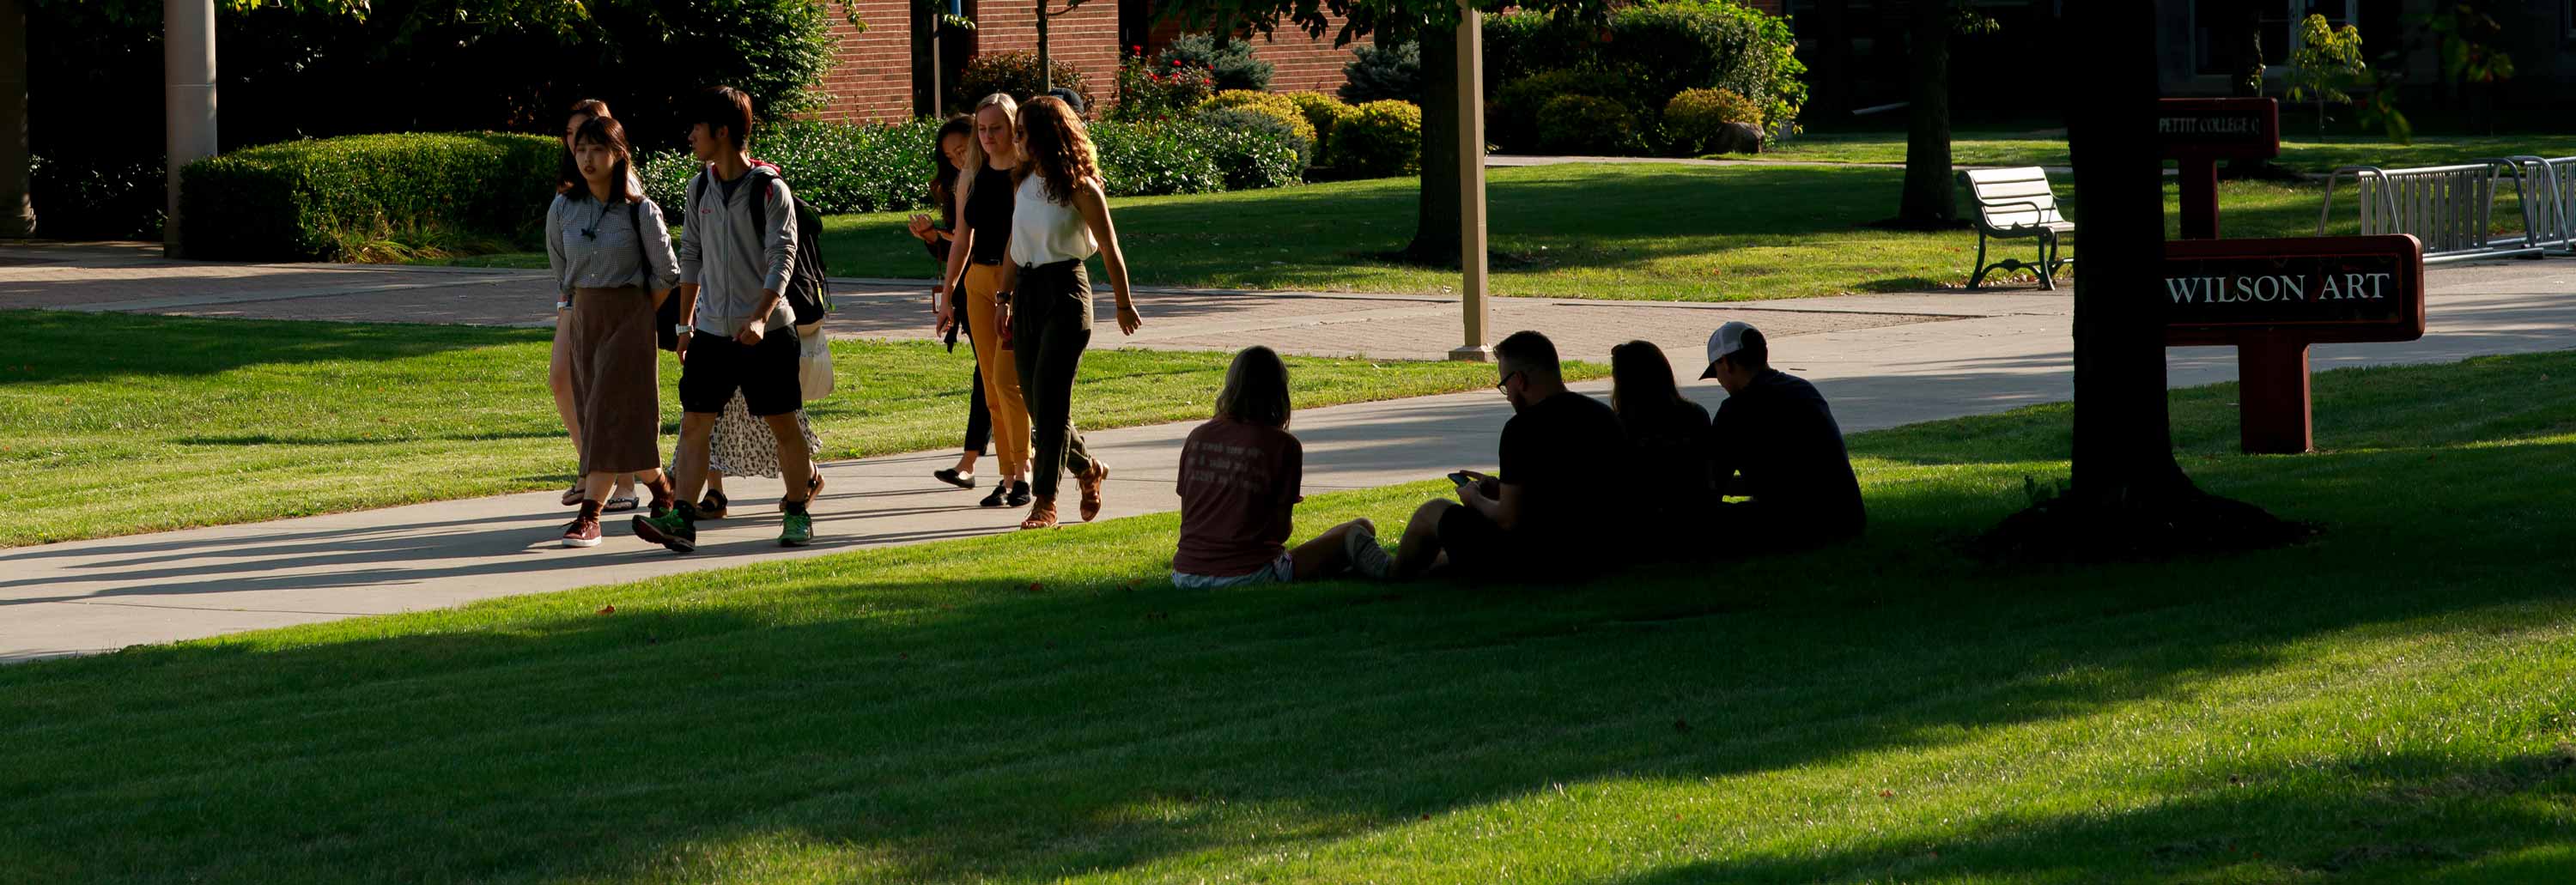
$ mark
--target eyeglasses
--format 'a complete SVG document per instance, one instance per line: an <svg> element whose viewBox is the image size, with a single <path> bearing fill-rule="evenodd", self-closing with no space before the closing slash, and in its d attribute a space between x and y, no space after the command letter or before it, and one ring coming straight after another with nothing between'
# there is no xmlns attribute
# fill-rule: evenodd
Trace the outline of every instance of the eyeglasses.
<svg viewBox="0 0 2576 885"><path fill-rule="evenodd" d="M1523 374L1517 370L1506 374L1494 387L1499 392L1508 393L1507 387L1513 379Z"/></svg>

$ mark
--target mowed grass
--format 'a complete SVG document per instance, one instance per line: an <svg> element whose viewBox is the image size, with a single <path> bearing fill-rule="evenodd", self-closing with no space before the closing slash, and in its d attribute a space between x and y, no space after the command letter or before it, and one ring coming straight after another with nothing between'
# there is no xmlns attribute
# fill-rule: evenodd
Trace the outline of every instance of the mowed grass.
<svg viewBox="0 0 2576 885"><path fill-rule="evenodd" d="M1956 543L2025 504L2023 478L2063 476L2071 412L2065 405L1861 434L1852 440L1874 520L1866 540L1813 553L1626 571L1585 586L1318 585L1206 593L1167 586L1174 516L852 554L0 668L0 878L14 881L965 882L2283 882L2556 882L2576 874L2576 569L2566 497L2576 474L2576 354L2319 374L2318 455L2235 456L2232 386L2174 394L2182 461L2204 486L2324 527L2310 544L2248 555L2100 566L1998 567L1963 558ZM1299 511L1302 534L1363 514L1391 531L1437 483L1312 497Z"/></svg>
<svg viewBox="0 0 2576 885"><path fill-rule="evenodd" d="M552 330L222 320L14 311L3 313L19 331L19 346L0 362L0 511L0 547L561 487L575 468L572 450L545 384ZM836 341L834 394L807 407L828 460L960 446L973 363L965 347L951 354L930 343ZM1083 427L1113 427L1205 418L1231 354L1101 349L1086 354L1074 414ZM1299 398L1318 405L1474 390L1493 384L1491 366L1454 363L1291 358ZM676 440L678 363L666 355L661 369L665 451ZM1607 370L1587 363L1574 371L1587 377Z"/></svg>
<svg viewBox="0 0 2576 885"><path fill-rule="evenodd" d="M2472 136L2419 134L2407 145L2387 140L2383 134L2355 131L2347 122L2320 136L2310 119L2285 106L2279 165L2306 172L2327 172L2343 166L2372 165L2388 168L2440 165L2516 155L2558 157L2576 154L2576 135L2536 133ZM2068 166L2070 157L2063 129L2016 132L1957 132L1952 139L1952 163L1963 166ZM1813 133L1782 141L1757 157L1727 156L1723 159L1772 159L1814 162L1904 164L1908 137L1899 130L1889 132Z"/></svg>

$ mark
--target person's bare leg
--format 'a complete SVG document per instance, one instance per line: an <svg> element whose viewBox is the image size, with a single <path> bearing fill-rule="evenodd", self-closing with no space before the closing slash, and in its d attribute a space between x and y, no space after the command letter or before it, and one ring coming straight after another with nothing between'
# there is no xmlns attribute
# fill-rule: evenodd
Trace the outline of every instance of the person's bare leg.
<svg viewBox="0 0 2576 885"><path fill-rule="evenodd" d="M762 417L775 437L782 481L786 486L781 503L804 503L810 496L810 481L813 471L810 453L794 412Z"/></svg>
<svg viewBox="0 0 2576 885"><path fill-rule="evenodd" d="M1438 524L1447 511L1464 505L1445 499L1434 499L1420 506L1408 522L1401 538L1392 577L1398 580L1410 580L1419 577L1438 563L1441 551L1438 540Z"/></svg>
<svg viewBox="0 0 2576 885"><path fill-rule="evenodd" d="M710 452L709 447L717 413L684 413L681 424L680 439L673 468L676 501L695 503L709 479L708 461Z"/></svg>
<svg viewBox="0 0 2576 885"><path fill-rule="evenodd" d="M972 475L981 455L980 450L965 450L954 469L962 477L968 477Z"/></svg>
<svg viewBox="0 0 2576 885"><path fill-rule="evenodd" d="M605 472L593 472L583 477L584 501L604 503L607 499L607 494L616 483L618 475Z"/></svg>
<svg viewBox="0 0 2576 885"><path fill-rule="evenodd" d="M562 330L569 324L569 311L558 310L558 330L551 353L548 382L553 399L563 423L575 447L578 457L581 441L577 404L574 400L571 377L572 354Z"/></svg>
<svg viewBox="0 0 2576 885"><path fill-rule="evenodd" d="M1294 566L1294 578L1300 582L1324 579L1340 575L1350 570L1353 564L1349 554L1347 536L1358 530L1364 529L1374 535L1374 524L1365 519L1359 519L1332 527L1316 537L1290 551Z"/></svg>
<svg viewBox="0 0 2576 885"><path fill-rule="evenodd" d="M705 471L705 477L703 484L706 490L721 494L725 492L723 485L724 473L711 467ZM698 494L693 492L692 497Z"/></svg>

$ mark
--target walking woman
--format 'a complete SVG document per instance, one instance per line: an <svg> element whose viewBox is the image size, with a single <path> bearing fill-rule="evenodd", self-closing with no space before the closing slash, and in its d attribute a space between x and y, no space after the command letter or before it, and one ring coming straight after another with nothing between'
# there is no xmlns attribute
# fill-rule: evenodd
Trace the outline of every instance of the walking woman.
<svg viewBox="0 0 2576 885"><path fill-rule="evenodd" d="M1058 98L1034 98L1020 113L1020 153L1001 301L1014 341L1017 369L1034 436L1034 504L1021 529L1050 528L1057 524L1056 496L1060 472L1072 470L1080 491L1080 517L1088 523L1099 514L1108 466L1091 456L1071 419L1070 398L1081 358L1094 326L1092 291L1085 260L1099 253L1111 280L1121 332L1132 336L1142 324L1131 297L1127 270L1112 224L1093 145L1078 114Z"/></svg>
<svg viewBox="0 0 2576 885"><path fill-rule="evenodd" d="M985 507L1017 507L1030 505L1031 416L1024 402L1022 375L1000 318L1015 204L1013 171L1022 161L1018 143L1018 106L1009 95L996 93L980 101L973 115L973 135L961 173L956 203L962 207L962 220L953 236L947 269L933 295L940 329L961 320L967 328L979 368L1002 477L991 494L979 502ZM959 317L956 288L964 289L963 317Z"/></svg>
<svg viewBox="0 0 2576 885"><path fill-rule="evenodd" d="M930 184L930 196L939 213L935 223L928 214L914 214L910 220L910 233L923 241L931 256L945 266L949 261L957 217L956 197L961 173L970 160L969 147L973 140L973 118L963 114L946 119L935 135L933 147L934 176ZM961 458L954 467L933 471L934 478L970 491L974 486L974 468L990 439L991 421L983 388L980 364L971 374L969 414ZM951 353L964 322L962 314L944 331ZM1006 476L997 486L1008 487L1010 479ZM934 312L939 298L934 294ZM970 358L973 352L970 334Z"/></svg>
<svg viewBox="0 0 2576 885"><path fill-rule="evenodd" d="M570 302L565 348L570 354L569 385L576 408L583 496L579 515L564 531L560 542L569 548L598 545L603 501L618 475L634 473L650 491L656 513L673 506L673 487L658 467L659 398L656 308L678 283L680 268L659 208L633 186L631 153L620 122L599 114L575 131L573 150L560 175L569 187L557 195L547 215L548 255L563 297Z"/></svg>
<svg viewBox="0 0 2576 885"><path fill-rule="evenodd" d="M568 434L574 441L578 461L581 441L578 411L571 384L573 350L568 346L569 336L560 333L554 336L548 378L550 391ZM563 136L565 166L569 168L574 148L575 135L582 125L595 118L612 117L606 103L596 99L584 99L571 108ZM605 503L605 512L633 511L638 503L634 490L634 476L627 474L618 477L613 491ZM577 476L560 501L566 507L579 505L584 498L583 479ZM556 305L559 331L569 328L570 306L566 296L560 294ZM558 194L572 192L582 186L576 181L568 180L558 184ZM630 172L630 193L642 194L641 180Z"/></svg>

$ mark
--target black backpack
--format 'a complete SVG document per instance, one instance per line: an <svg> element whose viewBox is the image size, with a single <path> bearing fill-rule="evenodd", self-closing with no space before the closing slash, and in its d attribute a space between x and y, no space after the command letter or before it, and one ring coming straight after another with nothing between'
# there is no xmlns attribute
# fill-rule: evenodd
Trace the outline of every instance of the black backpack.
<svg viewBox="0 0 2576 885"><path fill-rule="evenodd" d="M799 244L791 262L792 268L787 290L781 294L794 311L800 324L819 322L824 315L836 309L831 299L820 250L823 227L821 216L808 202L790 196L796 219ZM669 330L678 325L677 298L666 300L665 316L659 322L660 329ZM752 207L756 229L766 229L766 201L754 198ZM709 174L696 177L691 204L703 204ZM748 174L778 178L777 172L765 166L753 166ZM674 340L663 349L673 349L677 332L671 332Z"/></svg>

